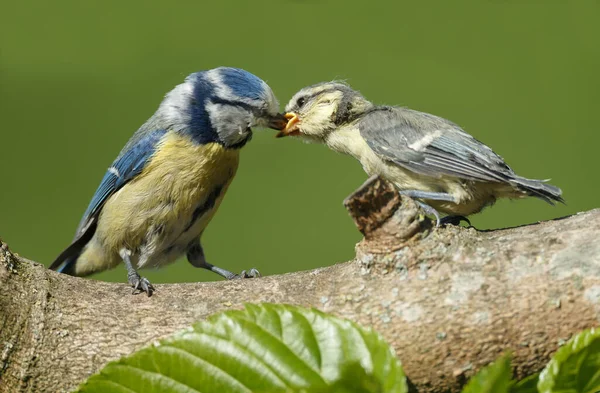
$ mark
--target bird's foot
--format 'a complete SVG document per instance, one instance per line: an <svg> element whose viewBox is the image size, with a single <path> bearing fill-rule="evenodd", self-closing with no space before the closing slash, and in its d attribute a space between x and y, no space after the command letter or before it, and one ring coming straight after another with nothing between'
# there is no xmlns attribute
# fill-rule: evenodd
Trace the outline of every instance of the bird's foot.
<svg viewBox="0 0 600 393"><path fill-rule="evenodd" d="M435 209L428 205L420 201L415 201L424 211L427 215L432 215L435 217L436 227L447 225L453 225L458 226L462 221L466 222L471 227L471 222L467 217L459 215L452 215L446 216L442 218L439 213Z"/></svg>
<svg viewBox="0 0 600 393"><path fill-rule="evenodd" d="M440 225L453 225L458 226L463 221L467 223L470 227L472 225L470 221L467 217L459 215L450 215L444 217L440 219Z"/></svg>
<svg viewBox="0 0 600 393"><path fill-rule="evenodd" d="M144 277L141 277L137 272L133 272L128 274L128 280L131 285L134 289L133 288L132 294L146 293L149 298L155 290L155 289L149 281L149 280Z"/></svg>
<svg viewBox="0 0 600 393"><path fill-rule="evenodd" d="M415 201L415 202L426 214L434 216L436 218L435 223L436 223L435 227L438 227L442 224L442 220L438 212L432 207L428 205L423 202L416 200Z"/></svg>
<svg viewBox="0 0 600 393"><path fill-rule="evenodd" d="M235 279L252 278L256 278L261 277L261 276L260 272L256 269L255 268L251 268L251 269L247 271L245 270L238 274L236 274L232 277L229 279Z"/></svg>

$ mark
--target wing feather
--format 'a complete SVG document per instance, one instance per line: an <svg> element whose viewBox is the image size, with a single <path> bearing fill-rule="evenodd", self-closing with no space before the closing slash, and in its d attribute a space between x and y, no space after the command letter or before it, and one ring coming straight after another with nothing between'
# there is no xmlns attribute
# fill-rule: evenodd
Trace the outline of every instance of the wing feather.
<svg viewBox="0 0 600 393"><path fill-rule="evenodd" d="M515 175L501 157L496 154L488 147L465 132L457 125L440 117L404 108L381 107L363 117L359 125L360 133L371 149L383 159L394 163L419 174L436 177L447 175L470 180L498 182L514 179Z"/></svg>
<svg viewBox="0 0 600 393"><path fill-rule="evenodd" d="M77 231L76 238L80 236L87 226L91 219L96 217L109 197L138 175L143 169L148 161L154 153L157 145L162 137L167 132L164 130L156 130L147 133L142 137L137 139L135 143L126 145L126 147L119 155L105 174L86 211L83 216Z"/></svg>
<svg viewBox="0 0 600 393"><path fill-rule="evenodd" d="M158 144L166 131L160 130L149 131L142 127L130 140L105 174L78 226L74 240L54 261L49 268L67 274L75 275L75 265L81 252L89 240L93 237L97 224L97 218L108 198L139 174L143 169L156 150Z"/></svg>

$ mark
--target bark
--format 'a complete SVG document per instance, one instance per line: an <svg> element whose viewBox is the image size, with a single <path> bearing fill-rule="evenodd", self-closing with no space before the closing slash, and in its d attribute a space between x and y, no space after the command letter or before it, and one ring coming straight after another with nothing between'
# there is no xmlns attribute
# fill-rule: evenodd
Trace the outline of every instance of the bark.
<svg viewBox="0 0 600 393"><path fill-rule="evenodd" d="M157 285L157 292L151 297L130 295L131 289L125 284L100 282L58 274L12 253L3 242L0 248L0 392L55 392L71 390L110 360L116 359L219 311L241 307L244 302L273 302L312 306L376 329L393 345L414 388L422 392L457 391L471 375L505 351L512 350L515 376L520 378L540 370L560 344L582 329L600 325L600 209L561 219L508 229L485 231L461 227L434 228L410 199L403 199L386 183L376 178L344 202L365 238L357 245L355 260L325 268L257 279L207 283Z"/></svg>

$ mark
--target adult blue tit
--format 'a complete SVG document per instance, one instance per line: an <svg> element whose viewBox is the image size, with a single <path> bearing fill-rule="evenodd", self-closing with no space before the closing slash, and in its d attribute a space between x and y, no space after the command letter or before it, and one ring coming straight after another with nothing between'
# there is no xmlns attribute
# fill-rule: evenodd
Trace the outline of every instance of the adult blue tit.
<svg viewBox="0 0 600 393"><path fill-rule="evenodd" d="M552 204L563 201L561 190L540 180L528 179L517 175L502 159L487 146L474 138L452 122L436 116L406 108L374 105L359 93L343 83L330 82L318 84L304 88L294 95L286 107L287 126L276 136L298 136L306 141L323 143L334 151L350 155L359 160L366 172L371 176L378 175L394 184L401 194L415 199L425 212L436 217L438 223L458 223L468 215L479 212L502 197L515 198L534 196ZM440 220L440 212L450 215Z"/></svg>
<svg viewBox="0 0 600 393"><path fill-rule="evenodd" d="M239 160L240 150L252 137L252 126L280 129L285 125L285 119L278 111L278 102L272 90L265 82L249 72L235 68L221 67L214 69L193 73L166 95L157 110L134 134L108 169L82 218L72 244L59 255L49 268L74 276L85 276L114 267L123 261L127 270L129 282L136 291L146 292L150 296L154 290L149 281L138 274L137 268L158 267L172 262L185 253L193 266L210 270L228 279L258 275L255 270L237 275L207 262L199 239L219 206L236 172Z"/></svg>

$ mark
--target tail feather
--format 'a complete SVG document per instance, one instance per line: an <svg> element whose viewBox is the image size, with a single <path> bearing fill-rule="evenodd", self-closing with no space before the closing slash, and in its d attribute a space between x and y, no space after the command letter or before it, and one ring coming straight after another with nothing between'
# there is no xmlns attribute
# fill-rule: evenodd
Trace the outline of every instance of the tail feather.
<svg viewBox="0 0 600 393"><path fill-rule="evenodd" d="M78 259L86 243L79 242L80 238L79 238L66 248L55 260L50 266L49 269L54 270L60 273L71 275L75 275L75 266Z"/></svg>
<svg viewBox="0 0 600 393"><path fill-rule="evenodd" d="M85 231L78 236L55 260L50 266L49 269L62 273L74 276L76 275L75 271L76 263L84 248L93 236L97 226L94 221L92 224L87 227Z"/></svg>
<svg viewBox="0 0 600 393"><path fill-rule="evenodd" d="M517 185L520 190L525 191L528 195L536 197L541 199L552 205L558 202L565 204L565 201L562 197L562 190L555 186L545 183L549 180L535 180L518 177L513 180Z"/></svg>
<svg viewBox="0 0 600 393"><path fill-rule="evenodd" d="M52 270L54 270L60 273L66 274L68 275L75 276L75 269L76 263L81 251L80 250L77 254L70 257L66 259L56 268L52 268Z"/></svg>

